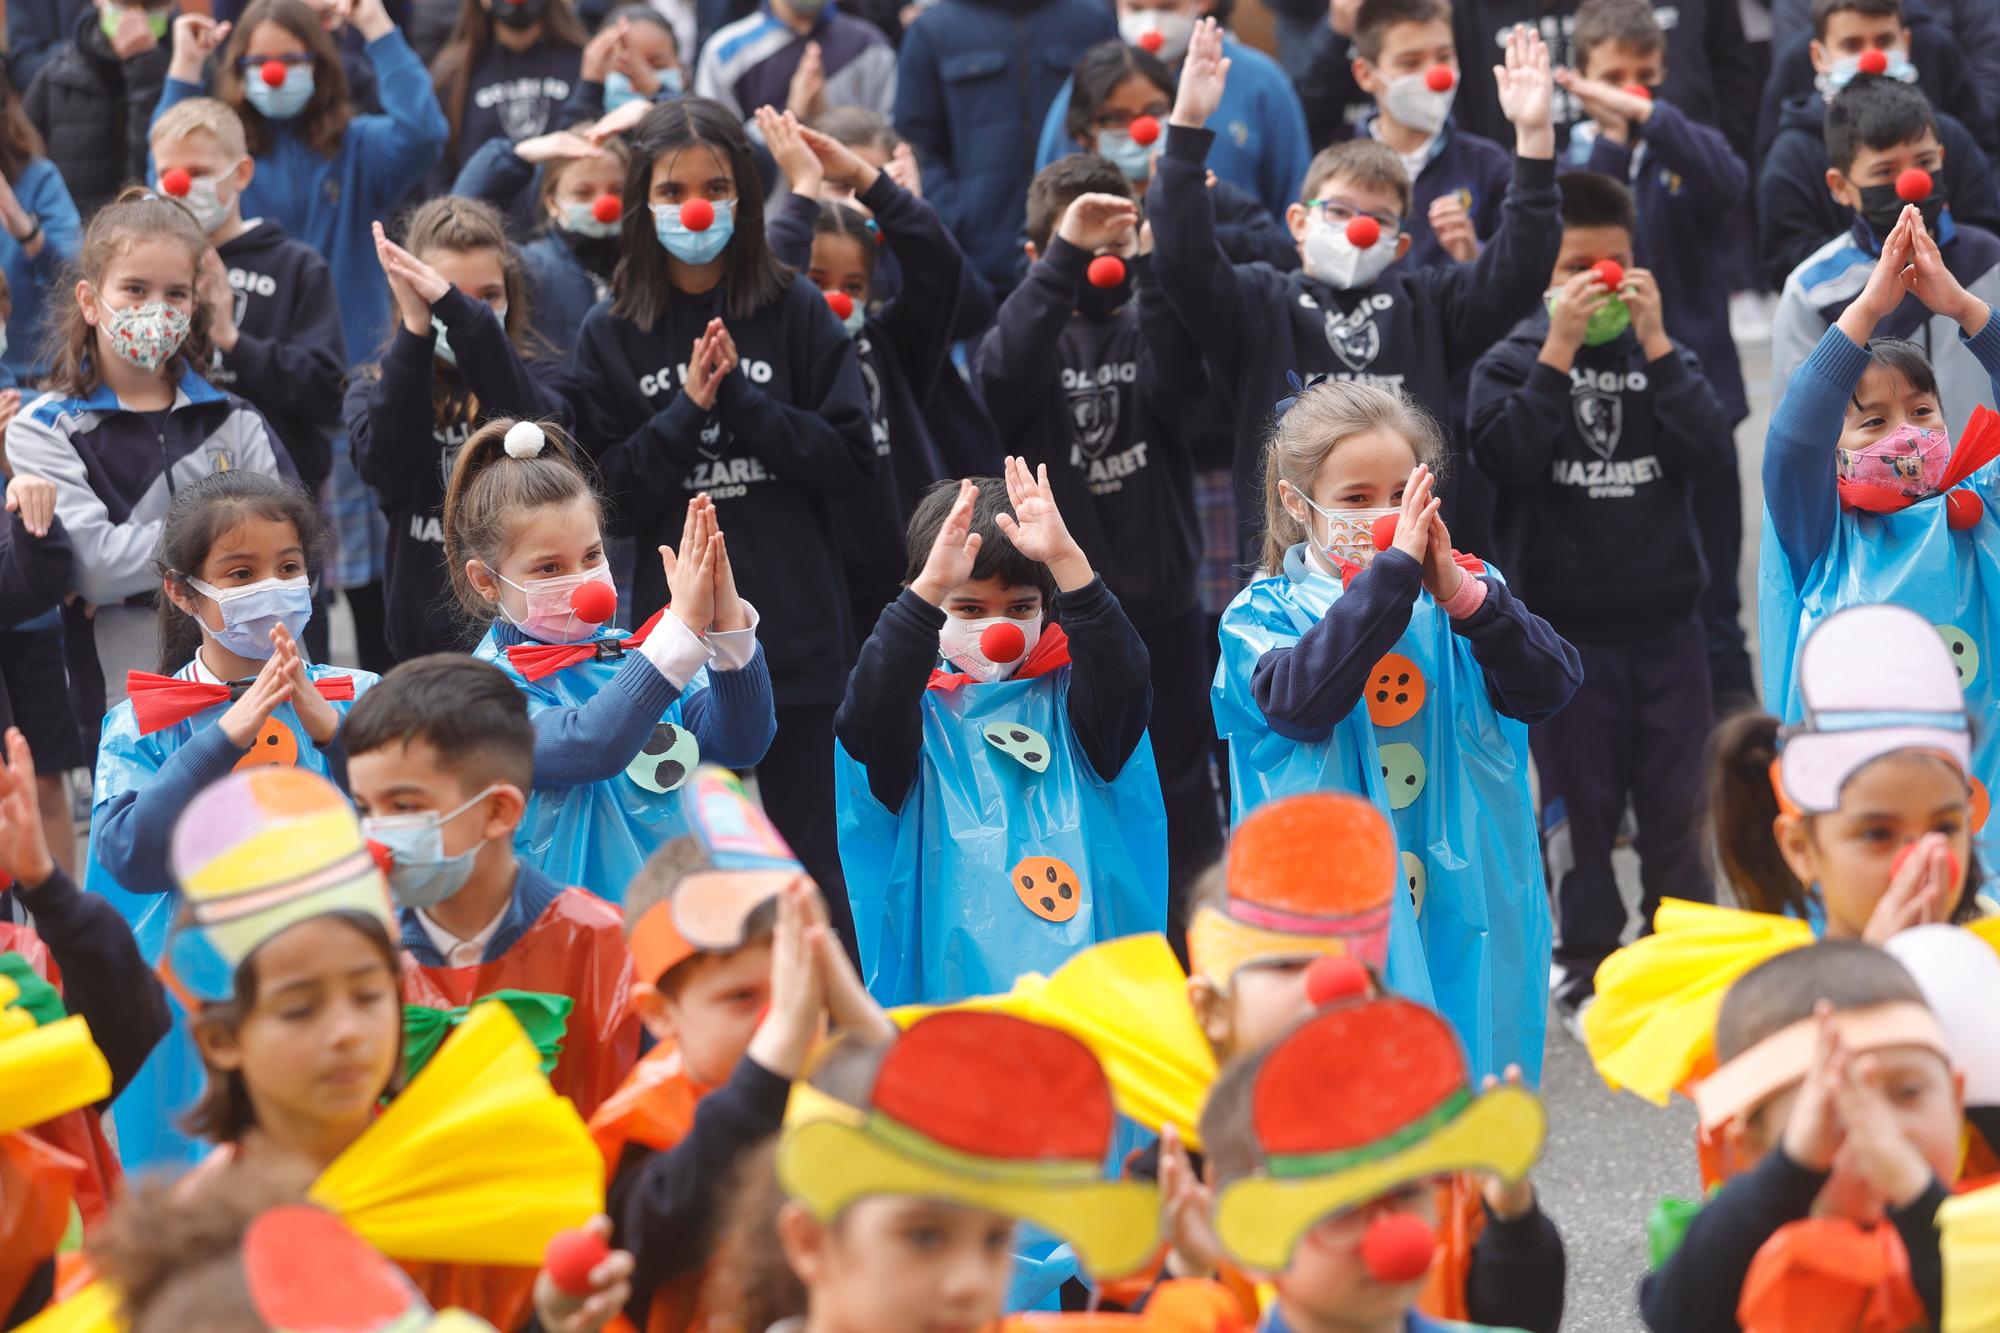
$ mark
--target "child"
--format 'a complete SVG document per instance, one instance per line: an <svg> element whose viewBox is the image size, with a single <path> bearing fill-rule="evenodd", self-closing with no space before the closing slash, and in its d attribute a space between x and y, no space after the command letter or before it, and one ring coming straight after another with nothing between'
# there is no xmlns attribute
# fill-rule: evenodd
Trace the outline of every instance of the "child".
<svg viewBox="0 0 2000 1333"><path fill-rule="evenodd" d="M49 147L48 157L59 170L79 213L88 218L129 183L144 178L147 155L146 128L167 72L170 4L128 6L107 0L71 7L69 38L54 49L25 91L26 114Z"/></svg>
<svg viewBox="0 0 2000 1333"><path fill-rule="evenodd" d="M1698 829L1705 741L1711 724L1709 657L1698 609L1706 571L1691 498L1706 475L1731 464L1729 420L1695 355L1665 332L1661 279L1634 265L1634 198L1622 183L1591 171L1562 176L1562 250L1550 280L1549 312L1525 321L1479 361L1474 377L1472 451L1477 464L1500 485L1499 538L1519 590L1579 652L1585 667L1576 698L1530 734L1543 794L1543 828L1567 824L1569 856L1550 855L1558 913L1555 1002L1565 1018L1589 997L1596 966L1619 946L1626 915L1612 871L1611 852L1629 800L1639 817L1644 922L1664 896L1713 901ZM1598 268L1607 260L1623 274L1617 292L1606 286Z"/></svg>
<svg viewBox="0 0 2000 1333"><path fill-rule="evenodd" d="M525 274L500 217L485 204L450 196L422 205L411 218L403 247L391 242L376 223L376 250L398 318L380 363L349 380L344 415L360 478L372 488L389 521L385 587L387 645L398 659L467 647L466 627L451 615L441 518L445 490L458 454L480 419L559 417L564 401L548 382L555 376L529 334L530 308Z"/></svg>
<svg viewBox="0 0 2000 1333"><path fill-rule="evenodd" d="M1187 886L1220 850L1222 833L1209 761L1215 738L1204 704L1209 663L1206 628L1194 578L1202 541L1194 501L1194 461L1187 423L1202 401L1207 380L1199 353L1164 302L1154 278L1150 241L1122 173L1101 157L1080 155L1059 159L1037 175L1029 194L1030 274L1008 298L975 360L984 396L1009 448L1051 471L1055 496L1082 533L1079 543L1105 572L1105 582L1146 645L1154 694L1149 726L1168 816L1169 939L1179 942L1187 929ZM1124 280L1105 288L1085 277L1097 253L1112 255Z"/></svg>
<svg viewBox="0 0 2000 1333"><path fill-rule="evenodd" d="M66 267L78 257L83 227L61 173L45 155L44 145L10 78L0 71L0 183L7 187L0 191L0 274L5 280L9 300L0 341L0 376L16 386L34 384L47 373L45 345L50 333L48 316Z"/></svg>
<svg viewBox="0 0 2000 1333"><path fill-rule="evenodd" d="M778 836L732 775L713 767L695 775L686 798L691 833L668 843L650 858L626 893L625 911L637 973L633 1003L658 1044L592 1120L592 1133L604 1154L617 1239L638 1259L631 1315L640 1328L695 1328L704 1268L714 1242L714 1217L743 1153L779 1129L790 1089L828 1013L847 1030L875 1042L890 1039L896 1029L868 997L825 917L823 905Z"/></svg>
<svg viewBox="0 0 2000 1333"><path fill-rule="evenodd" d="M1258 1280L1274 1284L1275 1300L1259 1327L1270 1332L1345 1326L1421 1333L1469 1326L1434 1322L1414 1309L1436 1249L1438 1179L1454 1171L1483 1170L1509 1181L1523 1180L1542 1147L1546 1123L1539 1100L1515 1084L1488 1087L1475 1097L1463 1054L1447 1022L1408 999L1381 997L1345 1000L1289 1028L1278 1040L1236 1061L1217 1082L1202 1113L1214 1234L1224 1255Z"/></svg>
<svg viewBox="0 0 2000 1333"><path fill-rule="evenodd" d="M874 450L857 352L814 283L779 266L765 237L762 188L743 128L726 108L702 97L654 106L637 130L623 191L620 254L612 301L587 317L573 355L581 438L642 549L665 542L697 492L715 495L715 517L735 538L731 558L743 561L742 588L769 618L770 672L780 726L759 776L760 794L777 825L825 892L847 937L830 785L833 717L852 658L852 633L829 501L861 492L872 472ZM642 560L632 593L635 606L660 605L667 589Z"/></svg>
<svg viewBox="0 0 2000 1333"><path fill-rule="evenodd" d="M1640 1303L1648 1328L1677 1331L1736 1330L1741 1322L1780 1328L1772 1313L1788 1308L1788 1288L1836 1289L1903 1326L1935 1326L1943 1300L1935 1214L1957 1169L1961 1140L1961 1083L1940 1029L1913 981L1896 960L1866 944L1832 941L1779 955L1745 974L1729 988L1713 1029L1718 1068L1694 1088L1704 1131L1724 1140L1733 1165L1728 1183L1699 1210L1671 1258L1641 1282ZM1901 1253L1901 1273L1877 1287L1814 1263L1809 1256L1887 1226L1894 1234L1871 1237Z"/></svg>
<svg viewBox="0 0 2000 1333"><path fill-rule="evenodd" d="M74 654L99 677L79 684L85 728L94 728L105 706L124 699L127 673L160 658L159 615L152 606L161 576L154 561L166 514L177 493L208 474L226 471L291 477L292 464L254 407L204 381L198 368L209 364L209 309L197 298L198 269L210 245L185 208L134 189L95 215L83 242L77 285L60 299L50 389L14 417L7 427L7 452L12 468L56 483L57 509L75 549L72 588L93 614L68 613L70 630L95 652Z"/></svg>
<svg viewBox="0 0 2000 1333"><path fill-rule="evenodd" d="M1915 205L1905 205L1863 287L1799 368L1773 416L1764 459L1765 538L1762 544L1760 619L1764 696L1782 719L1800 718L1799 646L1823 616L1855 602L1889 602L1916 610L1950 642L1971 713L1984 717L1992 701L1991 673L1978 670L1976 654L1991 638L1992 599L2000 590L2000 553L1991 534L1989 462L2000 442L1990 414L1981 414L1953 452L1945 423L1971 412L1971 395L1945 396L1924 351L1911 343L1871 336L1885 320L1904 321L1911 306L1936 327L1961 331L1950 342L1934 331L1925 340L1943 359L1977 364L1981 398L1991 402L2000 372L2000 333L1987 302L1961 287ZM1990 733L1982 735L1969 771L1989 786L2000 776L2000 751Z"/></svg>
<svg viewBox="0 0 2000 1333"><path fill-rule="evenodd" d="M355 0L348 22L366 39L385 115L355 115L338 53L317 14L304 0L253 0L232 29L198 14L184 14L175 21L173 60L157 114L204 91L204 63L221 49L214 75L214 95L238 113L257 172L241 193L245 210L277 222L327 260L340 296L343 340L352 358L375 346L390 315L388 296L374 281L370 223L390 213L424 178L442 152L450 131L421 66L378 0Z"/></svg>
<svg viewBox="0 0 2000 1333"><path fill-rule="evenodd" d="M186 206L214 248L202 257L197 289L209 313L209 338L214 354L202 369L216 386L240 393L262 412L290 456L308 490L315 494L333 466L329 434L339 407L348 358L339 323L339 305L327 264L314 249L287 236L279 222L242 216L243 191L255 173L238 115L221 101L195 97L177 104L154 121L151 134L156 186Z"/></svg>
<svg viewBox="0 0 2000 1333"><path fill-rule="evenodd" d="M1471 261L1499 226L1512 169L1507 152L1495 142L1456 127L1451 115L1459 80L1459 59L1452 31L1452 7L1448 0L1364 0L1353 16L1354 76L1358 88L1373 98L1374 108L1356 130L1389 146L1401 160L1411 188L1408 226L1413 244L1397 263L1419 268ZM1451 75L1448 82L1432 72L1441 69Z"/></svg>
<svg viewBox="0 0 2000 1333"><path fill-rule="evenodd" d="M518 142L556 128L556 114L568 101L577 82L587 34L567 0L461 0L455 27L431 64L432 84L451 131L431 181L441 191L480 147L495 138Z"/></svg>
<svg viewBox="0 0 2000 1333"><path fill-rule="evenodd" d="M1825 188L1853 213L1839 234L1827 239L1788 276L1773 318L1773 402L1781 402L1794 373L1831 326L1860 295L1906 205L1896 190L1929 182L1928 194L1918 199L1923 227L1955 284L1978 295L2000 299L2000 237L1964 222L1953 212L1936 119L1920 93L1892 81L1874 80L1849 87L1827 110ZM1959 348L1948 319L1933 319L1921 299L1885 304L1872 318L1885 336L1915 339L1934 349L1949 421L1962 424L1975 404L1995 405L1987 376L1967 349Z"/></svg>
<svg viewBox="0 0 2000 1333"><path fill-rule="evenodd" d="M1022 972L1048 973L1091 942L1165 928L1164 812L1146 729L1151 693L1146 647L1065 526L1044 466L1037 473L1010 457L1005 478L967 479L933 488L910 521L908 586L883 612L861 655L836 721L841 840L869 990L884 1004L948 1001L1005 990Z"/></svg>
<svg viewBox="0 0 2000 1333"><path fill-rule="evenodd" d="M1155 232L1160 286L1222 381L1232 386L1236 410L1234 459L1244 560L1252 564L1262 441L1271 404L1286 393L1287 377L1351 379L1406 388L1419 402L1448 403L1450 375L1489 346L1493 330L1533 309L1533 280L1553 265L1558 245L1545 48L1533 33L1519 32L1508 45L1505 103L1519 130L1515 179L1502 224L1478 259L1465 266L1382 273L1411 243L1401 230L1409 204L1409 181L1393 150L1369 140L1354 140L1323 151L1306 174L1301 199L1286 215L1306 269L1295 275L1228 263L1216 244L1201 164L1213 135L1202 128L1223 94L1227 73L1218 30L1205 20L1185 68L1149 214Z"/></svg>
<svg viewBox="0 0 2000 1333"><path fill-rule="evenodd" d="M78 874L70 772L87 764L69 694L60 603L64 590L70 586L73 554L69 538L55 514L57 491L52 482L20 472L7 480L5 507L8 516L0 543L0 623L8 626L0 631L0 727L18 725L44 762L37 781L40 816L58 866L74 879ZM0 895L0 921L9 916Z"/></svg>
<svg viewBox="0 0 2000 1333"><path fill-rule="evenodd" d="M897 88L897 53L877 27L813 0L774 0L762 9L721 28L708 37L695 66L694 94L719 102L740 120L747 121L754 107L789 105L792 88L801 80L802 65L818 70L818 93L803 105L788 107L804 120L829 107L859 103L887 116L891 112Z"/></svg>
<svg viewBox="0 0 2000 1333"><path fill-rule="evenodd" d="M792 187L784 206L768 225L773 255L812 280L853 338L868 396L876 475L865 493L837 505L835 519L853 624L864 625L897 593L909 558L902 537L923 492L948 474L947 464L925 423L923 410L940 378L951 373L951 338L966 260L930 208L891 177L830 137L799 125L795 119L761 107L755 123ZM900 285L893 301L872 301L878 243L898 246ZM847 194L860 206L819 201L827 189Z"/></svg>
<svg viewBox="0 0 2000 1333"><path fill-rule="evenodd" d="M629 962L615 909L581 888L563 887L517 859L514 844L532 778L535 735L522 694L501 671L462 655L438 654L401 665L351 713L346 731L350 788L368 839L387 848L393 858L386 874L401 924L405 1002L447 1011L504 990L556 995L570 1000L561 1051L549 1081L586 1116L616 1088L637 1056L638 1023L629 1006Z"/></svg>
<svg viewBox="0 0 2000 1333"><path fill-rule="evenodd" d="M1404 395L1372 385L1334 380L1305 390L1280 418L1268 450L1266 535L1261 577L1236 598L1222 621L1222 662L1212 691L1217 731L1228 743L1235 820L1277 795L1328 788L1366 795L1391 809L1400 844L1421 858L1409 872L1428 885L1418 923L1439 1008L1454 1022L1482 1075L1517 1063L1532 1076L1540 1066L1548 922L1528 790L1526 724L1543 722L1566 704L1581 677L1577 652L1475 560L1455 555L1434 495L1437 426Z"/></svg>
<svg viewBox="0 0 2000 1333"><path fill-rule="evenodd" d="M374 682L371 675L306 664L295 643L312 611L308 582L323 567L325 521L300 489L247 471L229 471L182 485L160 527L155 565L160 668L172 677L133 673L133 696L113 708L99 744L86 888L107 895L132 924L149 961L157 961L175 900L167 865L168 838L175 820L195 793L233 769L277 764L337 777L345 763L338 737L347 702ZM130 1102L120 1146L134 1165L185 1153L188 1145L166 1124L166 1114L194 1091L182 1049L173 1044L149 1063Z"/></svg>
<svg viewBox="0 0 2000 1333"><path fill-rule="evenodd" d="M562 125L575 125L592 122L633 102L670 100L681 95L691 80L681 41L667 15L645 3L623 3L603 15L591 43L584 48L580 81L562 112Z"/></svg>
<svg viewBox="0 0 2000 1333"><path fill-rule="evenodd" d="M762 760L774 727L769 678L756 637L758 614L736 591L728 554L705 493L690 501L680 546L659 548L672 603L628 638L607 629L616 609L616 589L605 561L600 499L574 460L573 444L553 426L501 419L483 425L459 452L445 496L442 526L451 585L465 614L489 626L474 653L501 668L527 696L535 730L532 790L516 841L525 862L558 883L584 886L615 903L650 851L682 830L677 790L700 759L747 768Z"/></svg>

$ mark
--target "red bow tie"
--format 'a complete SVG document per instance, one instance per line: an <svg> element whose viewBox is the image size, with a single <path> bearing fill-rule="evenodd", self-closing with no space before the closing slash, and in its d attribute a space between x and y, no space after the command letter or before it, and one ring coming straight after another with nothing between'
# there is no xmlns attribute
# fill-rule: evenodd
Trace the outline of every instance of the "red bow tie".
<svg viewBox="0 0 2000 1333"><path fill-rule="evenodd" d="M127 689L140 734L149 734L189 719L217 705L227 703L238 697L251 682L244 681L233 684L212 684L138 671L129 671L127 679ZM352 676L342 673L314 681L314 688L328 701L348 701L355 697Z"/></svg>
<svg viewBox="0 0 2000 1333"><path fill-rule="evenodd" d="M585 641L577 644L554 644L526 643L510 646L507 650L508 662L529 682L538 681L580 662L593 659L610 660L629 650L641 647L668 609L663 607L628 637Z"/></svg>

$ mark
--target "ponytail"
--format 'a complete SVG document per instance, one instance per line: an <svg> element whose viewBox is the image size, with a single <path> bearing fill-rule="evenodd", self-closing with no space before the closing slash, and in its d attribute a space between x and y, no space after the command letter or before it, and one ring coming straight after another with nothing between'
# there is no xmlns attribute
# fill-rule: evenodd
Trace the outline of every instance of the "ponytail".
<svg viewBox="0 0 2000 1333"><path fill-rule="evenodd" d="M1780 812L1771 769L1778 756L1779 721L1770 715L1748 710L1722 721L1715 731L1708 798L1721 874L1745 909L1806 918L1809 894L1781 854L1774 832L1774 823Z"/></svg>
<svg viewBox="0 0 2000 1333"><path fill-rule="evenodd" d="M528 510L590 500L602 518L602 502L579 463L575 442L553 421L520 423L510 418L494 418L477 430L460 450L447 485L442 514L446 564L452 588L463 610L479 625L494 619L494 607L471 583L464 569L472 560L497 570L517 523ZM539 428L545 439L538 453L519 457L510 455L505 444L510 431L522 423Z"/></svg>

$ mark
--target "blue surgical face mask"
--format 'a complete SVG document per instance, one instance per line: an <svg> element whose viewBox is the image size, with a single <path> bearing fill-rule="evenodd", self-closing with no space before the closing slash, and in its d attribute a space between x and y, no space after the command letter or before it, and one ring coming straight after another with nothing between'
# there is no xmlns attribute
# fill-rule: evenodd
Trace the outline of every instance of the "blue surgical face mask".
<svg viewBox="0 0 2000 1333"><path fill-rule="evenodd" d="M388 877L393 900L399 909L428 909L450 898L464 886L486 838L453 857L444 854L442 827L499 789L494 783L448 813L428 812L361 819L364 837L387 848L393 858Z"/></svg>
<svg viewBox="0 0 2000 1333"><path fill-rule="evenodd" d="M1153 146L1138 144L1127 130L1105 129L1097 132L1097 154L1115 165L1128 180L1138 183L1147 180L1151 173Z"/></svg>
<svg viewBox="0 0 2000 1333"><path fill-rule="evenodd" d="M1815 88L1829 101L1846 87L1859 73L1859 55L1841 57L1825 72L1815 76ZM1916 83L1919 73L1902 47L1884 51L1887 65L1882 77L1905 83Z"/></svg>
<svg viewBox="0 0 2000 1333"><path fill-rule="evenodd" d="M841 321L844 330L851 337L859 336L866 322L867 312L863 301L856 301L850 313ZM4 343L0 341L0 350L4 350Z"/></svg>
<svg viewBox="0 0 2000 1333"><path fill-rule="evenodd" d="M733 236L733 200L713 200L714 220L704 231L690 231L681 224L679 204L652 204L657 239L671 256L689 264L706 264L719 257Z"/></svg>
<svg viewBox="0 0 2000 1333"><path fill-rule="evenodd" d="M604 110L608 114L631 102L645 100L644 96L635 89L629 77L621 71L613 70L604 79Z"/></svg>
<svg viewBox="0 0 2000 1333"><path fill-rule="evenodd" d="M221 630L213 629L196 617L205 632L221 646L242 658L265 661L273 654L269 636L273 627L282 624L293 639L299 638L312 613L312 596L308 578L301 576L290 579L271 578L222 590L189 575L186 583L216 604L224 621Z"/></svg>
<svg viewBox="0 0 2000 1333"><path fill-rule="evenodd" d="M313 65L308 64L287 65L285 81L275 88L267 84L254 71L244 82L245 96L253 108L268 119L285 120L297 116L312 99L315 89Z"/></svg>

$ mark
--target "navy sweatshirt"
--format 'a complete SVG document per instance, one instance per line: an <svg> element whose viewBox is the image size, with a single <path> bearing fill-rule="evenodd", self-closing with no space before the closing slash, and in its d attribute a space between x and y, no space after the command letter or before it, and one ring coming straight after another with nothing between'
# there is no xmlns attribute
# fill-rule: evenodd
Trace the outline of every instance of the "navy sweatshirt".
<svg viewBox="0 0 2000 1333"><path fill-rule="evenodd" d="M864 490L831 506L836 536L857 615L893 598L908 568L906 528L920 496L930 485L951 475L922 414L943 374L951 373L949 357L966 260L931 208L884 173L858 198L874 217L885 243L897 246L904 278L895 299L881 303L867 318L854 342L868 401L875 476ZM802 273L811 266L818 201L787 192L781 206L768 214L767 232L774 255Z"/></svg>
<svg viewBox="0 0 2000 1333"><path fill-rule="evenodd" d="M1537 362L1550 323L1545 313L1524 321L1480 360L1474 372L1470 405L1472 458L1501 487L1495 522L1500 558L1519 592L1567 638L1598 641L1644 637L1693 616L1707 574L1690 504L1699 477L1733 463L1730 419L1692 352L1676 344L1674 353L1650 362L1630 329L1603 346L1579 348L1568 375Z"/></svg>
<svg viewBox="0 0 2000 1333"><path fill-rule="evenodd" d="M1660 1333L1735 1333L1740 1327L1736 1317L1743 1284L1758 1250L1783 1225L1805 1219L1829 1174L1806 1169L1776 1146L1752 1170L1733 1179L1709 1199L1689 1225L1680 1246L1662 1267L1642 1278L1638 1302L1647 1327ZM1909 1256L1910 1277L1934 1328L1942 1308L1942 1269L1935 1215L1948 1193L1934 1178L1927 1189L1905 1208L1888 1212L1887 1223L1895 1227Z"/></svg>
<svg viewBox="0 0 2000 1333"><path fill-rule="evenodd" d="M56 606L69 585L72 554L69 539L60 518L53 518L48 533L39 539L28 533L20 513L7 513L5 525L0 527L0 625L16 627Z"/></svg>
<svg viewBox="0 0 2000 1333"><path fill-rule="evenodd" d="M1587 168L1630 183L1640 219L1634 257L1653 272L1663 296L1663 316L1667 334L1696 353L1733 426L1749 414L1739 357L1729 326L1730 274L1717 249L1717 233L1741 201L1750 181L1746 167L1719 131L1693 121L1663 97L1659 97L1646 124L1633 126L1634 141L1622 145L1597 134L1590 146Z"/></svg>
<svg viewBox="0 0 2000 1333"><path fill-rule="evenodd" d="M917 780L924 741L922 698L932 671L941 661L939 636L947 613L906 588L883 612L862 650L834 720L834 732L848 754L866 767L871 792L886 809L899 812ZM1092 767L1105 782L1114 780L1144 736L1151 712L1150 660L1143 642L1100 576L1085 587L1057 595L1046 615L1066 630L1071 658L1067 716Z"/></svg>
<svg viewBox="0 0 2000 1333"><path fill-rule="evenodd" d="M1372 286L1340 291L1301 272L1282 274L1262 265L1232 266L1217 245L1203 164L1212 131L1170 126L1148 198L1156 245L1154 266L1166 298L1202 348L1217 379L1235 394L1235 473L1241 550L1246 562L1254 563L1262 512L1263 451L1274 403L1291 393L1286 375L1295 371L1303 380L1354 379L1404 389L1444 421L1450 418L1450 377L1486 350L1496 330L1525 316L1538 305L1561 244L1553 161L1517 158L1500 226L1472 263L1385 273Z"/></svg>
<svg viewBox="0 0 2000 1333"><path fill-rule="evenodd" d="M346 392L345 421L359 476L372 488L389 524L389 538L385 558L385 633L390 651L400 660L430 652L467 650L472 639L456 614L445 570L441 513L445 483L460 448L478 423L472 417L474 402L481 417L567 418L567 408L554 367L524 363L489 308L453 287L432 306L435 317L443 322L460 364L457 370L436 361L434 330L418 337L399 325L378 369L355 375Z"/></svg>
<svg viewBox="0 0 2000 1333"><path fill-rule="evenodd" d="M1756 186L1759 261L1764 277L1780 292L1791 273L1825 243L1849 228L1855 216L1851 209L1833 199L1824 182L1829 162L1824 140L1826 101L1818 92L1807 92L1785 103L1781 126L1759 169ZM1943 151L1940 185L1956 220L2000 233L2000 197L1990 161L1967 128L1948 114L1936 115L1938 140Z"/></svg>
<svg viewBox="0 0 2000 1333"><path fill-rule="evenodd" d="M1422 268L1457 262L1443 250L1429 223L1429 209L1438 198L1455 194L1464 202L1475 232L1482 242L1493 235L1501 223L1503 203L1512 177L1511 154L1497 142L1463 130L1449 122L1432 141L1428 157L1412 183L1411 205L1403 222L1412 239L1411 251L1390 268ZM1374 115L1370 115L1357 127L1353 138L1373 137Z"/></svg>
<svg viewBox="0 0 2000 1333"><path fill-rule="evenodd" d="M205 376L218 387L237 393L261 411L293 460L303 482L315 492L332 469L331 432L339 430L343 386L348 360L330 268L316 250L287 236L276 220L261 220L217 248L234 294L238 341L226 355L217 349Z"/></svg>
<svg viewBox="0 0 2000 1333"><path fill-rule="evenodd" d="M1324 741L1361 701L1368 676L1406 631L1422 584L1422 565L1401 550L1383 551L1351 582L1327 614L1292 645L1267 651L1253 668L1251 690L1275 733L1306 744ZM1566 705L1583 677L1577 651L1540 617L1528 611L1500 579L1485 576L1486 600L1469 617L1451 622L1453 631L1468 639L1481 666L1493 706L1501 714L1532 725L1546 720ZM1304 559L1302 550L1295 547L1288 559Z"/></svg>
<svg viewBox="0 0 2000 1333"><path fill-rule="evenodd" d="M1008 451L1049 468L1052 487L1069 529L1135 625L1164 625L1196 603L1195 568L1203 547L1193 499L1193 457L1181 429L1201 399L1206 379L1199 353L1159 293L1149 256L1127 260L1137 295L1109 315L1086 315L1075 310L1093 256L1057 236L1001 308L998 324L980 346L975 362L985 396Z"/></svg>
<svg viewBox="0 0 2000 1333"><path fill-rule="evenodd" d="M1905 16L1910 38L1907 56L1917 72L1917 84L1937 111L1959 120L1985 149L2000 148L1979 93L1973 69L1949 30L1916 6L1905 5ZM1818 96L1810 53L1811 32L1802 32L1773 46L1770 71L1759 102L1756 147L1765 152L1781 129L1785 109L1803 96Z"/></svg>
<svg viewBox="0 0 2000 1333"><path fill-rule="evenodd" d="M579 78L581 50L556 44L545 37L525 50L517 52L491 40L471 69L457 136L447 147L431 179L436 193L447 191L462 165L483 145L497 138L513 144L557 128L557 112L568 101Z"/></svg>
<svg viewBox="0 0 2000 1333"><path fill-rule="evenodd" d="M702 490L712 495L740 593L757 606L778 705L831 705L839 700L854 645L830 502L862 492L873 473L874 451L867 397L854 346L811 281L796 275L776 301L740 319L726 317L723 285L699 296L675 291L658 325L643 330L602 303L585 319L573 360L580 441L595 460L618 521L646 550L661 544L679 546L687 501ZM713 410L705 413L680 391L688 354L711 318L725 318L741 362L721 380ZM640 560L631 603L646 614L666 601L665 575L657 560Z"/></svg>
<svg viewBox="0 0 2000 1333"><path fill-rule="evenodd" d="M530 283L532 328L549 348L566 349L573 347L585 314L609 293L609 280L617 262L617 237L588 238L565 232L536 212L539 168L520 159L509 140L495 138L478 148L460 170L450 192L486 201L534 235L518 247Z"/></svg>

